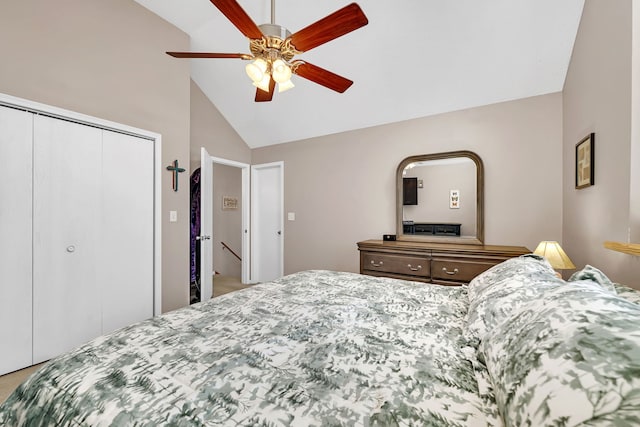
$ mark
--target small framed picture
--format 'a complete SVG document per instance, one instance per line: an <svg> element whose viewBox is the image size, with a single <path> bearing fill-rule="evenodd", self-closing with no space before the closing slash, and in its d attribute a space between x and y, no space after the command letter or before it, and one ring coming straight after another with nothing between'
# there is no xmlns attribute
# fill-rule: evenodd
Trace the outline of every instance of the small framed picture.
<svg viewBox="0 0 640 427"><path fill-rule="evenodd" d="M459 190L450 190L450 209L459 209L460 207L460 194Z"/></svg>
<svg viewBox="0 0 640 427"><path fill-rule="evenodd" d="M234 197L224 196L223 195L223 200L222 209L225 210L230 210L237 209L238 207L238 199Z"/></svg>
<svg viewBox="0 0 640 427"><path fill-rule="evenodd" d="M580 141L575 148L575 188L580 189L594 185L594 144L595 134L591 133Z"/></svg>

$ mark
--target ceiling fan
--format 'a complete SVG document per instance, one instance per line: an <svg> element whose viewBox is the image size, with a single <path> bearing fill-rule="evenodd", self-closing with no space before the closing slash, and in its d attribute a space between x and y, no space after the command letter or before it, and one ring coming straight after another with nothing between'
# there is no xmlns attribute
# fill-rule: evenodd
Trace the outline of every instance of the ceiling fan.
<svg viewBox="0 0 640 427"><path fill-rule="evenodd" d="M177 58L233 58L254 61L246 66L246 72L257 87L255 101L260 102L271 101L277 82L280 93L294 86L290 79L291 75L295 74L340 93L344 93L354 82L303 60L293 60L293 57L355 30L367 24L368 20L357 3L350 4L306 27L292 34L285 28L274 23L274 4L275 0L271 0L271 23L258 26L254 22L235 0L210 0L249 40L251 54L235 53L185 52L165 52L171 56Z"/></svg>

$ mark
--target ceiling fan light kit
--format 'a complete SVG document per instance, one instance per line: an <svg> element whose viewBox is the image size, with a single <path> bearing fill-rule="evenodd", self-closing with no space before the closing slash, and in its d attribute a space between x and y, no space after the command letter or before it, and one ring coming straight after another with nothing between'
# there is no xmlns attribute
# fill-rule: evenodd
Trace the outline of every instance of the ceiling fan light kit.
<svg viewBox="0 0 640 427"><path fill-rule="evenodd" d="M295 86L291 80L290 79L286 81L278 84L278 89L279 93L282 92L283 92L292 88L295 87Z"/></svg>
<svg viewBox="0 0 640 427"><path fill-rule="evenodd" d="M210 0L249 40L251 54L235 53L177 52L167 52L167 54L176 58L233 58L254 61L245 66L245 71L257 88L255 102L271 101L276 82L280 93L295 87L290 77L295 74L340 93L346 91L354 82L302 60L293 60L293 57L368 24L368 20L360 8L356 3L352 3L293 34L283 27L274 23L274 4L275 0L271 0L271 23L257 26L242 8L235 0Z"/></svg>
<svg viewBox="0 0 640 427"><path fill-rule="evenodd" d="M291 78L292 73L289 65L285 63L282 59L277 59L272 65L272 75L274 80L278 83L284 83Z"/></svg>
<svg viewBox="0 0 640 427"><path fill-rule="evenodd" d="M249 77L253 82L257 82L261 81L267 71L268 65L265 61L259 58L253 62L249 64L245 67L246 72Z"/></svg>
<svg viewBox="0 0 640 427"><path fill-rule="evenodd" d="M253 81L253 85L257 87L259 89L263 91L268 92L270 91L270 79L271 81L269 74L265 73L261 79L256 81Z"/></svg>

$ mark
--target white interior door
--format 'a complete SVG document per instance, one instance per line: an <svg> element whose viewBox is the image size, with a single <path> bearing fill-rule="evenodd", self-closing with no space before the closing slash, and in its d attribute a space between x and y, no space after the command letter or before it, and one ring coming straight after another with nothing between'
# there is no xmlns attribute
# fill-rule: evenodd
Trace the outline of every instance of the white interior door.
<svg viewBox="0 0 640 427"><path fill-rule="evenodd" d="M253 237L251 249L252 282L265 282L281 277L283 273L284 213L283 162L275 162L270 164L255 165L251 166L251 177L252 223Z"/></svg>
<svg viewBox="0 0 640 427"><path fill-rule="evenodd" d="M206 149L202 146L201 151L200 192L201 196L200 209L200 283L200 289L201 301L207 301L213 296L213 285L212 281L214 272L212 239L213 229L213 202L212 198L213 188L213 164L210 156Z"/></svg>
<svg viewBox="0 0 640 427"><path fill-rule="evenodd" d="M96 128L42 116L35 116L34 120L33 189L33 362L38 363L69 350L90 339L100 335L102 330L101 302L98 276L99 244L102 238L101 158L102 142L102 131Z"/></svg>
<svg viewBox="0 0 640 427"><path fill-rule="evenodd" d="M103 194L102 225L103 231L102 252L99 258L108 262L100 262L99 280L102 291L102 311L103 333L107 333L130 324L152 317L154 313L153 303L154 299L153 279L154 209L154 145L150 140L105 130L104 129L102 155Z"/></svg>
<svg viewBox="0 0 640 427"><path fill-rule="evenodd" d="M32 213L32 129L33 114L7 107L0 107L0 165L4 178L0 180L0 341L4 350L0 351L0 375L31 365L32 361Z"/></svg>

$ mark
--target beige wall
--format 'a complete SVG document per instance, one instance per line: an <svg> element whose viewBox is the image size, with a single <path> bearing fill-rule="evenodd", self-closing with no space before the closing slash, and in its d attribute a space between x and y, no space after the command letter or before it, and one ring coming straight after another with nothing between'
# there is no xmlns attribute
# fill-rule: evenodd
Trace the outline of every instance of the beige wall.
<svg viewBox="0 0 640 427"><path fill-rule="evenodd" d="M0 72L0 92L152 131L162 134L162 164L167 165L176 158L185 166L189 160L189 63L177 61L164 54L167 49L184 50L189 49L189 39L185 34L131 0L60 0L53 2L30 0L0 2L0 50L3 56ZM162 175L162 214L163 261L162 272L163 312L187 304L189 275L189 191L171 191L171 173ZM178 223L168 223L169 210L178 210ZM188 183L188 173L181 174L181 185Z"/></svg>
<svg viewBox="0 0 640 427"><path fill-rule="evenodd" d="M211 156L249 164L251 160L251 150L201 90L195 82L191 81L191 148L190 155L192 170L200 166L201 147L205 147Z"/></svg>
<svg viewBox="0 0 640 427"><path fill-rule="evenodd" d="M560 93L546 95L318 138L256 149L252 153L252 164L283 160L285 183L285 212L296 212L296 221L285 221L285 273L312 268L359 271L359 258L356 241L381 237L383 233L395 233L395 170L401 160L411 155L461 150L474 151L482 158L485 166L485 241L489 244L523 245L533 250L540 240L549 239L560 240L562 231L562 135L562 98Z"/></svg>
<svg viewBox="0 0 640 427"><path fill-rule="evenodd" d="M631 125L632 17L632 0L622 0L614 2L599 0L587 0L584 9L563 93L563 158L564 175L563 226L564 249L579 268L586 264L591 264L601 269L614 280L639 288L640 259L605 249L602 242L609 240L627 242L630 234L630 182ZM595 132L595 185L581 190L574 189L575 157L575 144L590 132Z"/></svg>
<svg viewBox="0 0 640 427"><path fill-rule="evenodd" d="M226 243L238 256L242 256L241 248L242 232L242 174L240 168L215 163L213 167L213 260L214 270L225 276L241 277L241 262L228 251L222 247L221 242ZM223 200L225 196L236 198L238 202L237 209L228 210L223 209Z"/></svg>

